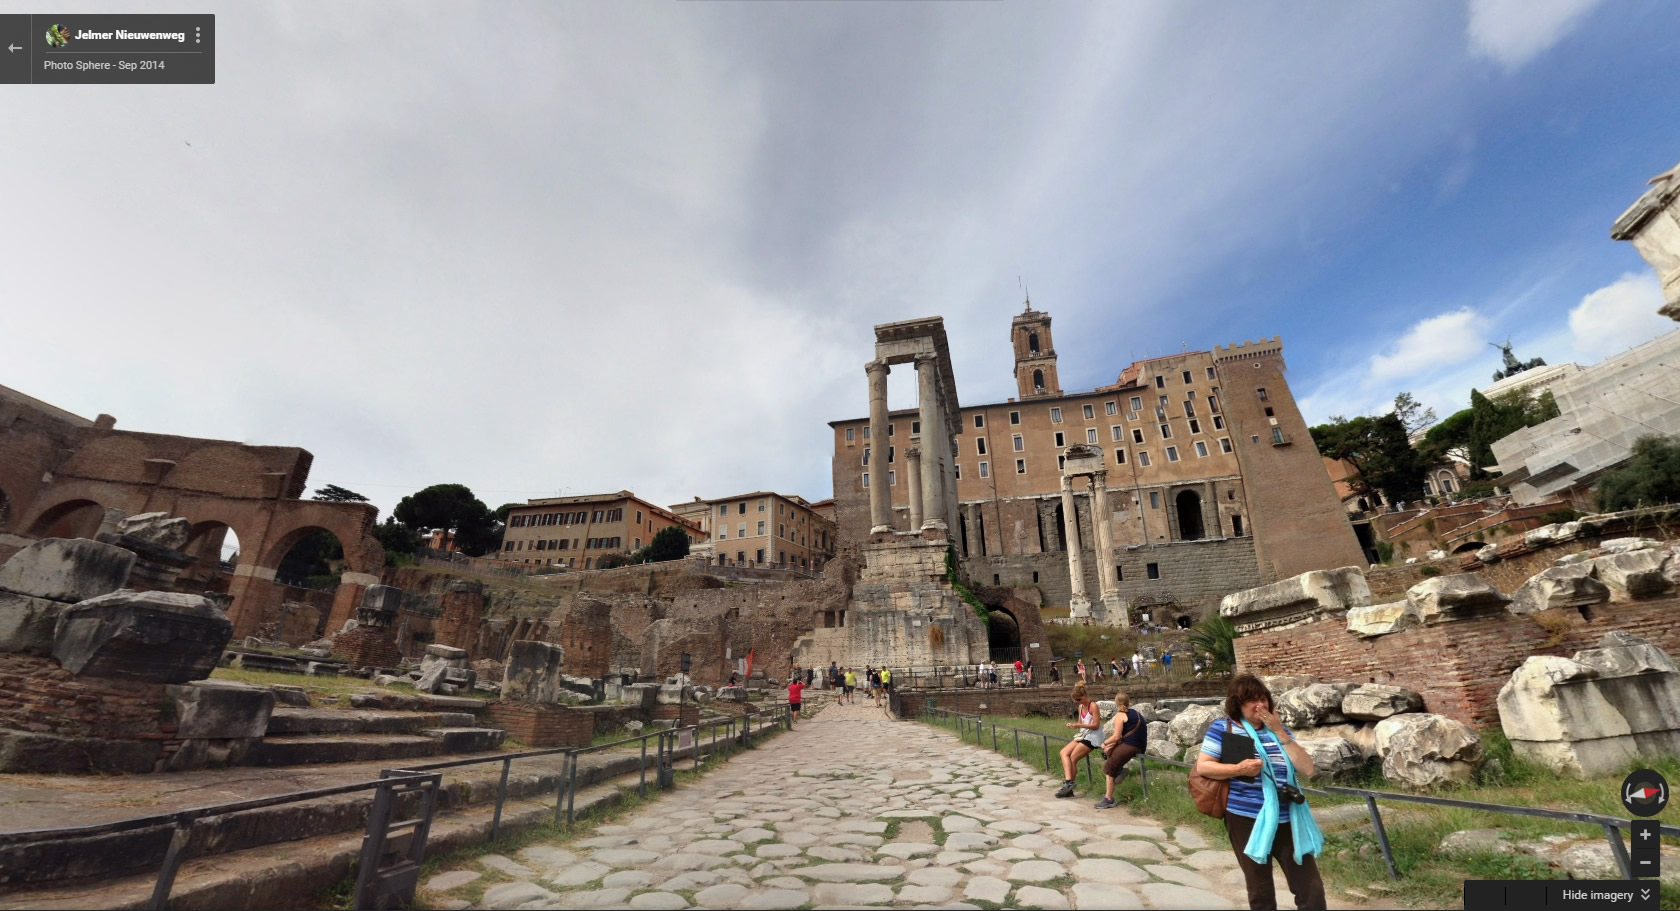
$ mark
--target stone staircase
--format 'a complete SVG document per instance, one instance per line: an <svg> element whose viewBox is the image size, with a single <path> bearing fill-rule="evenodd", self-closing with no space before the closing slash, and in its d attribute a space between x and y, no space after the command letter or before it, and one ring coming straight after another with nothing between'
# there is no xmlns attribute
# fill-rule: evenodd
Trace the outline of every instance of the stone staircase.
<svg viewBox="0 0 1680 911"><path fill-rule="evenodd" d="M276 708L271 715L267 732L261 741L253 745L244 758L244 765L281 766L382 760L397 761L457 754L469 754L498 750L507 735L501 728L480 727L473 712L442 712Z"/></svg>

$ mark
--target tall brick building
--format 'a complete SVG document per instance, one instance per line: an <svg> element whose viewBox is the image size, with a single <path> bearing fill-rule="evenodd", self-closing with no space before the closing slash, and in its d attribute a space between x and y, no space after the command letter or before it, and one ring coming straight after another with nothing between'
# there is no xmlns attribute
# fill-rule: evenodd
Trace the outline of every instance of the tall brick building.
<svg viewBox="0 0 1680 911"><path fill-rule="evenodd" d="M674 525L688 534L691 544L704 542L705 536L695 524L647 501L624 489L617 493L534 499L509 511L500 560L541 565L559 565L577 569L593 569L600 557L610 554L626 554L647 545L658 532Z"/></svg>
<svg viewBox="0 0 1680 911"><path fill-rule="evenodd" d="M696 496L692 502L671 505L672 513L694 524L705 536L706 543L696 550L724 565L775 565L807 570L819 570L835 552L835 533L832 520L821 515L802 497L765 490L723 498L705 499Z"/></svg>
<svg viewBox="0 0 1680 911"><path fill-rule="evenodd" d="M1087 591L1098 591L1096 572L1111 573L1126 601L1140 611L1191 612L1210 607L1226 593L1314 569L1364 564L1363 556L1284 378L1283 346L1278 338L1140 361L1123 369L1114 383L1084 393L1061 390L1050 315L1029 308L1013 317L1010 329L1018 396L1001 403L962 406L956 445L958 524L951 534L969 577L983 584L1038 587L1047 606L1068 604L1071 589L1060 479L1066 450L1074 444L1100 445L1104 454L1113 547L1105 559L1096 559L1090 497L1082 487L1074 500ZM867 417L830 422L834 433L834 487L838 532L843 548L867 540L870 520L867 485L886 482L895 515L908 513L908 492L900 450L920 442L919 412L891 412L884 448L870 439Z"/></svg>

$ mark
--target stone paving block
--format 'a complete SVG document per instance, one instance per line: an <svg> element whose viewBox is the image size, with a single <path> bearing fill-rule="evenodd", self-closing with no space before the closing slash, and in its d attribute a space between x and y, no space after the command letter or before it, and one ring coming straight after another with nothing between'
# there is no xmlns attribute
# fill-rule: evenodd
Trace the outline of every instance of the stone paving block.
<svg viewBox="0 0 1680 911"><path fill-rule="evenodd" d="M519 881L495 885L486 890L479 904L486 908L511 908L531 901L554 901L556 894L547 889L530 882Z"/></svg>
<svg viewBox="0 0 1680 911"><path fill-rule="evenodd" d="M1122 886L1103 883L1088 883L1082 882L1074 885L1071 890L1074 906L1082 911L1093 909L1115 909L1115 911L1133 911L1144 907L1140 898L1135 892Z"/></svg>
<svg viewBox="0 0 1680 911"><path fill-rule="evenodd" d="M958 815L945 816L941 821L941 826L946 833L966 832L972 832L981 831L982 823L978 820L970 817Z"/></svg>
<svg viewBox="0 0 1680 911"><path fill-rule="evenodd" d="M1233 854L1228 850L1217 850L1212 849L1193 852L1185 856L1179 863L1203 872L1212 871L1218 871L1238 867L1237 862Z"/></svg>
<svg viewBox="0 0 1680 911"><path fill-rule="evenodd" d="M1177 884L1159 883L1149 883L1139 887L1145 899L1153 909L1230 909L1239 906L1225 896L1210 891ZM1287 890L1281 895L1288 895Z"/></svg>
<svg viewBox="0 0 1680 911"><path fill-rule="evenodd" d="M1028 834L1040 831L1043 827L1040 823L1022 819L1001 819L987 825L986 829L997 833L1012 834Z"/></svg>
<svg viewBox="0 0 1680 911"><path fill-rule="evenodd" d="M654 880L654 875L648 871L634 870L615 871L605 876L602 880L603 887L612 888L624 888L633 889L646 888L652 885Z"/></svg>
<svg viewBox="0 0 1680 911"><path fill-rule="evenodd" d="M522 849L519 853L519 857L528 864L534 864L542 868L549 869L578 862L578 858L573 852L544 845L537 845Z"/></svg>
<svg viewBox="0 0 1680 911"><path fill-rule="evenodd" d="M435 875L424 884L424 890L435 892L444 892L470 883L480 878L481 874L475 871L457 870Z"/></svg>
<svg viewBox="0 0 1680 911"><path fill-rule="evenodd" d="M1154 865L1145 865L1144 869L1156 877L1183 885L1212 891L1217 888L1209 878L1199 873L1180 867L1170 865L1156 864Z"/></svg>
<svg viewBox="0 0 1680 911"><path fill-rule="evenodd" d="M662 857L657 852L632 848L613 848L595 851L590 857L594 861L616 867L633 867L648 864Z"/></svg>
<svg viewBox="0 0 1680 911"><path fill-rule="evenodd" d="M1071 904L1062 892L1039 886L1022 886L1016 892L1013 903L1015 907L1035 909L1047 909L1047 911L1069 911Z"/></svg>
<svg viewBox="0 0 1680 911"><path fill-rule="evenodd" d="M1078 861L1071 866L1071 873L1077 880L1098 882L1117 885L1126 885L1147 882L1150 878L1149 874L1137 866L1123 860L1104 858L1087 858Z"/></svg>
<svg viewBox="0 0 1680 911"><path fill-rule="evenodd" d="M994 850L989 854L993 859L1005 862L1011 862L1035 859L1038 855L1034 851L1017 847L1006 847Z"/></svg>
<svg viewBox="0 0 1680 911"><path fill-rule="evenodd" d="M725 839L702 839L690 843L685 848L687 852L720 856L732 854L745 850L745 846L737 841Z"/></svg>
<svg viewBox="0 0 1680 911"><path fill-rule="evenodd" d="M968 878L962 873L949 867L930 866L910 872L905 879L912 884L950 887L959 885Z"/></svg>
<svg viewBox="0 0 1680 911"><path fill-rule="evenodd" d="M824 845L818 845L806 849L806 854L812 857L832 862L863 862L869 858L859 851L839 847Z"/></svg>
<svg viewBox="0 0 1680 911"><path fill-rule="evenodd" d="M1112 838L1136 837L1157 840L1164 840L1168 837L1166 833L1161 827L1130 824L1111 824L1100 826L1097 830L1098 834ZM1177 831L1195 831L1186 827L1179 827Z"/></svg>
<svg viewBox="0 0 1680 911"><path fill-rule="evenodd" d="M939 846L931 843L901 842L895 842L884 845L877 849L877 853L904 860L922 855L933 854L940 850Z"/></svg>
<svg viewBox="0 0 1680 911"><path fill-rule="evenodd" d="M946 866L953 866L981 859L984 855L974 852L945 850L939 853L932 858L933 863Z"/></svg>
<svg viewBox="0 0 1680 911"><path fill-rule="evenodd" d="M964 897L976 901L982 901L999 905L1003 904L1011 889L1011 884L1003 879L989 876L977 876L969 881L964 891Z"/></svg>
<svg viewBox="0 0 1680 911"><path fill-rule="evenodd" d="M502 855L492 854L479 857L479 863L486 867L519 879L530 879L536 875L535 871L528 867Z"/></svg>
<svg viewBox="0 0 1680 911"><path fill-rule="evenodd" d="M1086 856L1103 857L1116 857L1137 860L1158 862L1164 860L1162 850L1154 843L1141 839L1120 839L1085 843L1078 846L1079 853Z"/></svg>
<svg viewBox="0 0 1680 911"><path fill-rule="evenodd" d="M664 891L688 891L709 886L718 882L722 877L720 873L713 871L687 871L666 879L659 887Z"/></svg>
<svg viewBox="0 0 1680 911"><path fill-rule="evenodd" d="M1067 874L1066 868L1061 863L1045 860L1024 860L1013 864L1006 878L1015 882L1044 882L1058 878Z"/></svg>
<svg viewBox="0 0 1680 911"><path fill-rule="evenodd" d="M670 892L645 892L631 898L629 902L630 907L642 911L680 911L689 907L688 901L681 896Z"/></svg>
<svg viewBox="0 0 1680 911"><path fill-rule="evenodd" d="M790 876L779 876L766 879L760 885L767 888L787 890L804 890L809 888L809 884L799 878Z"/></svg>
<svg viewBox="0 0 1680 911"><path fill-rule="evenodd" d="M731 839L745 844L750 844L773 839L776 835L769 830L754 826L741 829L730 836Z"/></svg>
<svg viewBox="0 0 1680 911"><path fill-rule="evenodd" d="M737 884L719 884L696 892L694 899L697 905L702 908L732 909L736 907L752 890Z"/></svg>
<svg viewBox="0 0 1680 911"><path fill-rule="evenodd" d="M927 885L907 885L900 888L896 898L900 902L916 902L928 904L938 904L946 901L951 897L952 891L949 886Z"/></svg>
<svg viewBox="0 0 1680 911"><path fill-rule="evenodd" d="M811 896L817 904L839 906L884 904L893 902L894 897L893 890L888 886L878 883L827 882L816 885Z"/></svg>
<svg viewBox="0 0 1680 911"><path fill-rule="evenodd" d="M792 868L786 872L803 878L829 882L859 882L892 880L903 876L906 872L903 867L896 865L887 865L844 863L832 863Z"/></svg>

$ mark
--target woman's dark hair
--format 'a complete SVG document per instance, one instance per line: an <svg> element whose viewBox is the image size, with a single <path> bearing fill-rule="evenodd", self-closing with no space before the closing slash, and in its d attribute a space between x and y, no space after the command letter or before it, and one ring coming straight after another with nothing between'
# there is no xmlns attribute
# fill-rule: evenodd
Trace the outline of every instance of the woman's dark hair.
<svg viewBox="0 0 1680 911"><path fill-rule="evenodd" d="M1271 692L1259 678L1252 674L1244 673L1233 679L1230 685L1224 706L1227 716L1234 720L1240 720L1242 716L1242 705L1256 699L1265 699L1269 709L1275 711L1275 703Z"/></svg>

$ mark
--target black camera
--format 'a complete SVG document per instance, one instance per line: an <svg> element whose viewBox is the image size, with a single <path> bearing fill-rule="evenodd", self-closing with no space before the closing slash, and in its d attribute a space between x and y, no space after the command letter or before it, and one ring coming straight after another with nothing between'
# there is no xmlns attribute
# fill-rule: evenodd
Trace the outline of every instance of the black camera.
<svg viewBox="0 0 1680 911"><path fill-rule="evenodd" d="M1286 799L1291 803L1298 804L1304 803L1306 799L1305 795L1299 788L1292 784L1285 782L1281 782L1277 784L1277 790L1280 797Z"/></svg>

